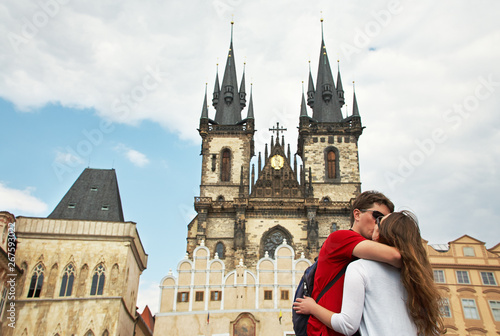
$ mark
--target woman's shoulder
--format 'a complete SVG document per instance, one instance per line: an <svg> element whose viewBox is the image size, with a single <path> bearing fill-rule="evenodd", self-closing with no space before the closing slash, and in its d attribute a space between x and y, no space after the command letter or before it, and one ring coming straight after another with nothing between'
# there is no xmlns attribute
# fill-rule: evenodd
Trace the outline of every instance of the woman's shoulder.
<svg viewBox="0 0 500 336"><path fill-rule="evenodd" d="M365 259L357 259L359 260L354 261L349 264L349 268L350 268L358 270L364 269L362 270L377 270L391 272L398 272L400 271L396 268L386 263L382 262Z"/></svg>

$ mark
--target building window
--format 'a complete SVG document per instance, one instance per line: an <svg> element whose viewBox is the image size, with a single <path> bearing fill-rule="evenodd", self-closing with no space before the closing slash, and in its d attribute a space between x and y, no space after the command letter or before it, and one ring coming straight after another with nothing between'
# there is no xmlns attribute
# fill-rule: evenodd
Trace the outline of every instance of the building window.
<svg viewBox="0 0 500 336"><path fill-rule="evenodd" d="M75 275L75 270L73 265L69 264L65 269L63 274L60 291L60 296L71 296Z"/></svg>
<svg viewBox="0 0 500 336"><path fill-rule="evenodd" d="M90 190L94 192L95 192L99 189L95 186L92 186Z"/></svg>
<svg viewBox="0 0 500 336"><path fill-rule="evenodd" d="M32 275L29 289L27 298L36 298L40 297L40 294L42 289L44 277L44 268L42 264L38 264L35 268Z"/></svg>
<svg viewBox="0 0 500 336"><path fill-rule="evenodd" d="M490 308L491 310L495 321L500 321L500 301L489 301Z"/></svg>
<svg viewBox="0 0 500 336"><path fill-rule="evenodd" d="M460 284L470 284L469 276L467 271L456 271L457 278L457 282Z"/></svg>
<svg viewBox="0 0 500 336"><path fill-rule="evenodd" d="M441 311L441 315L446 318L451 318L451 313L450 304L448 298L442 298L441 301L440 309Z"/></svg>
<svg viewBox="0 0 500 336"><path fill-rule="evenodd" d="M265 252L268 252L270 258L275 258L275 251L278 246L282 244L285 238L289 244L292 240L290 234L280 227L276 227L271 229L261 237L261 245L260 249L261 253L261 258L265 256Z"/></svg>
<svg viewBox="0 0 500 336"><path fill-rule="evenodd" d="M93 275L90 295L102 295L105 281L105 270L104 266L101 264L96 267L96 268Z"/></svg>
<svg viewBox="0 0 500 336"><path fill-rule="evenodd" d="M224 259L225 258L224 251L224 246L222 242L218 242L216 245L216 251L218 255L218 256L220 259Z"/></svg>
<svg viewBox="0 0 500 336"><path fill-rule="evenodd" d="M327 175L329 179L333 179L336 178L336 154L334 150L329 150L327 154Z"/></svg>
<svg viewBox="0 0 500 336"><path fill-rule="evenodd" d="M91 331L93 330L88 330L90 331L86 331L88 332L84 335L87 336L95 336L93 332Z"/></svg>
<svg viewBox="0 0 500 336"><path fill-rule="evenodd" d="M204 292L202 291L197 291L195 294L195 301L203 301L204 299Z"/></svg>
<svg viewBox="0 0 500 336"><path fill-rule="evenodd" d="M221 301L221 296L222 292L220 291L211 291L211 301Z"/></svg>
<svg viewBox="0 0 500 336"><path fill-rule="evenodd" d="M272 300L272 290L265 290L264 293L264 300Z"/></svg>
<svg viewBox="0 0 500 336"><path fill-rule="evenodd" d="M101 210L106 211L110 210L109 209L109 205L102 205Z"/></svg>
<svg viewBox="0 0 500 336"><path fill-rule="evenodd" d="M230 175L231 157L231 153L229 149L225 149L222 153L222 157L221 174L221 181L230 181Z"/></svg>
<svg viewBox="0 0 500 336"><path fill-rule="evenodd" d="M464 313L464 317L467 319L479 319L479 316L475 301L474 299L461 299Z"/></svg>
<svg viewBox="0 0 500 336"><path fill-rule="evenodd" d="M289 300L289 291L287 290L281 290L281 300Z"/></svg>
<svg viewBox="0 0 500 336"><path fill-rule="evenodd" d="M74 203L69 203L68 206L68 208L72 209L76 207L76 204Z"/></svg>
<svg viewBox="0 0 500 336"><path fill-rule="evenodd" d="M472 247L464 247L463 250L464 256L468 256L473 257L475 256L474 248Z"/></svg>
<svg viewBox="0 0 500 336"><path fill-rule="evenodd" d="M434 281L437 283L445 283L445 279L444 272L443 270L435 270L433 271L434 275Z"/></svg>
<svg viewBox="0 0 500 336"><path fill-rule="evenodd" d="M481 272L481 276L483 284L486 285L497 285L493 272Z"/></svg>
<svg viewBox="0 0 500 336"><path fill-rule="evenodd" d="M177 302L188 302L189 300L189 292L179 292L177 296Z"/></svg>
<svg viewBox="0 0 500 336"><path fill-rule="evenodd" d="M109 336L109 333L107 329L103 332L102 336Z"/></svg>

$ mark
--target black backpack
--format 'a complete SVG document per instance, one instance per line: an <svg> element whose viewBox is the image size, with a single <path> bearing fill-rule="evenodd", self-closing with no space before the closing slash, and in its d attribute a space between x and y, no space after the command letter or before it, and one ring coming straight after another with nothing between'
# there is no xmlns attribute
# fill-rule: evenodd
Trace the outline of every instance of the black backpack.
<svg viewBox="0 0 500 336"><path fill-rule="evenodd" d="M303 298L305 295L310 297L313 291L315 273L317 268L317 260L313 264L306 269L297 287L294 298L294 302L299 298ZM296 336L307 336L307 330L308 320L311 315L297 313L292 308L292 319L294 331ZM316 302L318 302L322 297L333 285L346 271L347 264L323 289L317 297Z"/></svg>

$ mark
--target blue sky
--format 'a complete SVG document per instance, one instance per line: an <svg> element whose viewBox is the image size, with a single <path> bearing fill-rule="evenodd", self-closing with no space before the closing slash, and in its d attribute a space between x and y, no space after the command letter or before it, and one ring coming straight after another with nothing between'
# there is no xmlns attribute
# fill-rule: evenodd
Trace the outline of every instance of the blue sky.
<svg viewBox="0 0 500 336"><path fill-rule="evenodd" d="M463 1L358 1L259 1L225 0L181 2L156 0L145 3L128 0L92 4L78 0L43 0L31 2L5 1L0 6L0 112L3 128L0 150L0 208L19 216L48 216L85 167L116 169L126 220L137 222L141 238L149 257L149 266L140 279L139 305L149 304L155 313L158 303L158 282L184 257L186 227L194 215L193 198L199 194L200 170L200 139L197 130L206 82L210 98L218 62L221 77L230 38L230 22L234 16L234 50L239 80L246 61L247 89L252 82L256 123L256 151L262 151L271 134L266 130L278 122L288 129L286 140L295 152L302 85L308 78L309 60L315 77L321 41L320 17L324 17L324 37L335 79L339 58L347 105L342 112L348 116L352 109L353 80L365 130L359 141L360 166L363 190L376 189L385 192L400 209L411 209L418 215L423 235L430 243L446 243L468 233L491 247L500 242L497 211L499 180L500 136L499 93L500 25L497 18L500 2L485 0L474 3ZM208 115L215 116L212 106Z"/></svg>

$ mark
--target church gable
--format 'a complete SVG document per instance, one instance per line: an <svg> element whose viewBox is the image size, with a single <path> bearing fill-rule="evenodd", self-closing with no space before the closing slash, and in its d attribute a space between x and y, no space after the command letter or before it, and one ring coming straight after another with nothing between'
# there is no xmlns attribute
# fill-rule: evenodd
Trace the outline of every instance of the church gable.
<svg viewBox="0 0 500 336"><path fill-rule="evenodd" d="M297 179L297 175L290 165L290 153L286 156L283 146L279 144L279 139L277 137L276 144L271 143L271 151L269 157L265 157L264 166L261 171L259 166L259 175L257 180L253 186L250 197L269 198L303 198L303 193L302 188Z"/></svg>

